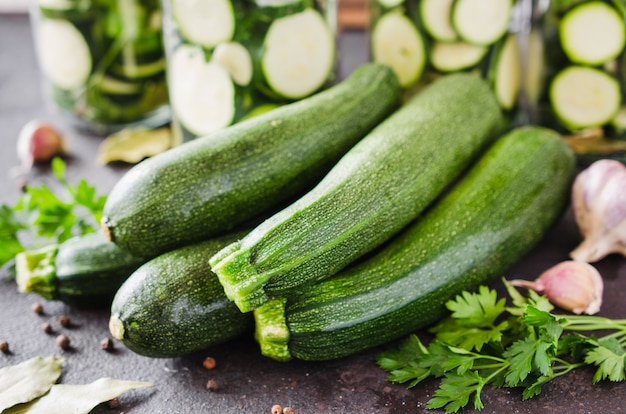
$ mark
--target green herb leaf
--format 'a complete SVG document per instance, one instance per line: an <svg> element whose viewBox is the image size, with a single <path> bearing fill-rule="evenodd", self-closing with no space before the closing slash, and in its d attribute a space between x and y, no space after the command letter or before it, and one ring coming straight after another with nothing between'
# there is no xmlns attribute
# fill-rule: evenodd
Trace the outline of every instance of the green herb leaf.
<svg viewBox="0 0 626 414"><path fill-rule="evenodd" d="M409 388L414 386L431 375L430 368L422 366L421 362L422 358L428 355L427 349L415 335L411 335L395 350L389 350L378 355L377 360L377 364L382 368L390 372L388 380L392 382L403 383L409 382Z"/></svg>
<svg viewBox="0 0 626 414"><path fill-rule="evenodd" d="M442 380L439 389L435 391L433 398L428 401L427 408L431 409L444 408L446 413L454 413L468 404L470 398L474 393L474 408L478 410L483 409L483 404L480 398L480 394L484 385L484 380L475 372L467 372L463 374L447 374Z"/></svg>
<svg viewBox="0 0 626 414"><path fill-rule="evenodd" d="M450 317L431 328L430 332L435 333L440 341L470 350L475 349L480 351L484 345L490 342L501 340L502 334L509 326L507 320L495 325L495 321L504 312L506 303L504 299L497 300L496 292L482 285L476 293L464 292L453 300L447 302L446 306L452 313Z"/></svg>
<svg viewBox="0 0 626 414"><path fill-rule="evenodd" d="M507 385L512 387L518 385L525 380L532 370L532 365L538 342L530 338L525 338L517 341L505 352L505 357L509 358L511 366L508 373L505 378Z"/></svg>
<svg viewBox="0 0 626 414"><path fill-rule="evenodd" d="M52 187L45 184L38 186L26 186L22 194L13 206L5 205L0 206L0 244L3 248L0 254L0 266L12 259L17 253L44 245L61 243L71 237L97 231L107 196L97 196L95 188L82 179L75 185L70 184L65 177L66 165L62 159L57 157L52 160L52 172L57 181L55 188L60 187L57 191L53 191Z"/></svg>
<svg viewBox="0 0 626 414"><path fill-rule="evenodd" d="M584 359L586 363L599 366L593 378L594 384L603 379L608 379L612 381L623 381L626 377L625 367L626 357L626 351L616 338L612 337L604 340L599 340L597 347L589 351Z"/></svg>
<svg viewBox="0 0 626 414"><path fill-rule="evenodd" d="M522 318L523 322L530 326L540 327L545 325L549 322L555 320L555 317L548 312L531 305L528 305L526 308Z"/></svg>
<svg viewBox="0 0 626 414"><path fill-rule="evenodd" d="M523 390L522 395L522 399L525 400L529 399L540 394L542 389L542 385L550 381L554 377L545 375L547 376L540 376L533 382Z"/></svg>
<svg viewBox="0 0 626 414"><path fill-rule="evenodd" d="M17 254L25 250L24 249L17 236L18 232L23 231L26 227L16 216L11 207L4 205L0 205L0 246L3 246L0 250L0 266L8 262Z"/></svg>
<svg viewBox="0 0 626 414"><path fill-rule="evenodd" d="M462 324L473 327L486 326L492 325L496 319L505 309L505 305L506 301L503 299L497 300L497 294L495 290L491 290L485 286L481 286L476 294L465 291L460 295L446 304L447 308L452 312L452 317L456 319Z"/></svg>
<svg viewBox="0 0 626 414"><path fill-rule="evenodd" d="M554 307L547 298L530 290L525 298L511 284L504 282L513 306L505 307L505 299L498 300L495 291L483 286L476 292L465 291L446 303L451 314L430 329L436 336L427 347L414 335L396 351L387 351L379 362L381 367L393 372L389 379L414 384L429 377L441 378L439 387L427 405L428 408L444 408L448 414L468 405L473 394L475 409L483 408L480 393L485 386L498 387L523 387L523 400L531 398L541 393L543 384L586 364L598 367L593 382L604 380L621 381L626 380L626 319L615 320L598 316L578 315L558 315L551 313ZM599 338L578 332L615 331Z"/></svg>
<svg viewBox="0 0 626 414"><path fill-rule="evenodd" d="M63 358L59 357L35 357L24 362L0 369L0 412L16 405L28 402L43 395L50 390L61 374L62 368Z"/></svg>

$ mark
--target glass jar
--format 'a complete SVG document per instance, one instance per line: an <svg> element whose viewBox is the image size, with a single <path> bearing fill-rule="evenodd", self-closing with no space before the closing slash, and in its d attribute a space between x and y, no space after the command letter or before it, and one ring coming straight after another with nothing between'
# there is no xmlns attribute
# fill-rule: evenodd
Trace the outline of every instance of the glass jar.
<svg viewBox="0 0 626 414"><path fill-rule="evenodd" d="M53 107L71 115L77 126L98 134L108 134L129 126L157 127L171 121L165 74L166 63L163 46L161 5L159 0L36 0L30 10L37 56L43 79L46 96Z"/></svg>
<svg viewBox="0 0 626 414"><path fill-rule="evenodd" d="M534 0L533 25L529 42L528 64L535 68L534 75L528 82L530 92L529 100L533 114L533 121L556 130L567 136L584 138L588 144L601 142L590 138L599 138L613 140L623 140L626 136L626 107L623 100L626 90L626 7L623 1L585 0ZM614 148L626 149L624 143L604 142L605 156Z"/></svg>
<svg viewBox="0 0 626 414"><path fill-rule="evenodd" d="M407 98L413 95L426 85L443 75L456 72L473 72L488 80L504 110L512 113L517 109L521 81L520 50L516 32L520 29L522 1L444 0L371 0L372 16L370 43L372 60L387 63L395 70Z"/></svg>
<svg viewBox="0 0 626 414"><path fill-rule="evenodd" d="M332 84L336 68L336 3L332 0L163 0L165 41L167 61L169 94L173 115L173 131L184 141L204 135L283 104L304 98Z"/></svg>

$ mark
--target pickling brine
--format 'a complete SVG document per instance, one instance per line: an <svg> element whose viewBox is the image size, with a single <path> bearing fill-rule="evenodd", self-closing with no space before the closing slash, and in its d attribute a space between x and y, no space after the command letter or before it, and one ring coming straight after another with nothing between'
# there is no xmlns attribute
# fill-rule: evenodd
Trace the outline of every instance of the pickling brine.
<svg viewBox="0 0 626 414"><path fill-rule="evenodd" d="M55 108L71 115L78 125L96 133L104 134L113 132L128 126L142 125L153 128L171 121L165 75L166 64L163 46L161 5L158 0L38 0L31 6L31 20L33 24L36 52L44 83L46 95Z"/></svg>
<svg viewBox="0 0 626 414"><path fill-rule="evenodd" d="M168 84L175 129L184 141L204 135L283 104L299 100L331 85L334 79L336 66L336 6L333 0L249 0L245 1L223 0L163 0L165 40L168 69Z"/></svg>

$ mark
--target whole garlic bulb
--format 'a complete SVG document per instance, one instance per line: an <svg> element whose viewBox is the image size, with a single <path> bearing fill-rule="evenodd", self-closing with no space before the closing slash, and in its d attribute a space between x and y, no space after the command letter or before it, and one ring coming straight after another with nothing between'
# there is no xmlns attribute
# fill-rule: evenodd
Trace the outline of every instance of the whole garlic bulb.
<svg viewBox="0 0 626 414"><path fill-rule="evenodd" d="M604 159L595 162L586 169L579 173L574 182L572 190L572 207L576 222L583 237L583 241L570 253L570 257L575 260L591 263L598 261L610 254L617 253L626 256L626 165L614 160Z"/></svg>

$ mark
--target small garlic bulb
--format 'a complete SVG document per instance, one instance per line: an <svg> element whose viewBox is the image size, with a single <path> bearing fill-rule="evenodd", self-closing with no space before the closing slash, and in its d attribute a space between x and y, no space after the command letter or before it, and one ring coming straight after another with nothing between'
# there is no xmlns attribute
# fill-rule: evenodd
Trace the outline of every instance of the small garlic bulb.
<svg viewBox="0 0 626 414"><path fill-rule="evenodd" d="M595 162L586 169L579 173L574 182L572 190L572 206L576 222L583 237L582 243L570 253L570 257L575 260L592 263L600 260L609 254L618 253L626 256L626 165L614 160L604 159Z"/></svg>
<svg viewBox="0 0 626 414"><path fill-rule="evenodd" d="M588 263L572 261L564 261L543 272L535 281L531 281L518 279L509 281L510 285L528 288L544 295L555 305L565 310L578 314L585 313L590 315L599 312L602 303L603 289L603 281L597 269Z"/></svg>

